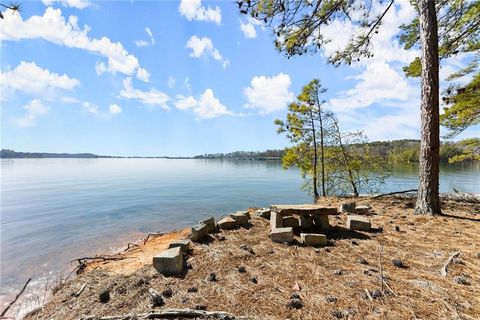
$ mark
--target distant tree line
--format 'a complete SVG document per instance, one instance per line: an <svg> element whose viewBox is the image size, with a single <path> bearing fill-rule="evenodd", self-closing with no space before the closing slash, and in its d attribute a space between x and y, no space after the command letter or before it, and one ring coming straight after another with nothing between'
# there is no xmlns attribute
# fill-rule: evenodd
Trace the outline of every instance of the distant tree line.
<svg viewBox="0 0 480 320"><path fill-rule="evenodd" d="M391 163L417 163L419 159L420 144L420 140L410 139L401 139L403 140L383 141L376 141L367 143L369 150L372 155L380 156L385 158ZM445 141L441 143L440 154L440 161L445 163L448 162L450 163L464 161L480 160L480 151L475 148L480 142L479 138L463 139L457 142L449 141ZM285 154L285 150L267 150L265 151L237 151L229 153L219 153L199 155L195 156L196 159L225 159L248 160L281 160Z"/></svg>

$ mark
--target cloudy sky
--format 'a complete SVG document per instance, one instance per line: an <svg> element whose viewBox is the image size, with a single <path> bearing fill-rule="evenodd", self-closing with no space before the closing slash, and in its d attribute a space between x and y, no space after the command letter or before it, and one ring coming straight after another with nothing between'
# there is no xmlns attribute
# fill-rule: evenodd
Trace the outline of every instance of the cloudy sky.
<svg viewBox="0 0 480 320"><path fill-rule="evenodd" d="M343 44L355 27L337 21L324 30L332 40L323 53L287 59L274 49L270 31L257 22L239 15L235 1L132 1L44 0L24 2L21 14L3 11L4 19L0 21L1 59L1 147L19 151L78 152L115 155L189 155L240 150L260 150L282 148L287 144L286 139L275 132L274 119L285 117L287 104L298 94L302 86L314 78L319 78L328 90L325 96L329 108L337 114L344 130L362 129L372 141L419 137L419 79L406 79L400 69L418 54L417 50L404 51L397 41L398 25L411 20L416 13L407 1L396 1L395 7L387 15L383 27L374 40L374 58L349 66L333 67L326 63L325 57ZM441 78L466 65L470 57L462 56L442 62ZM478 136L478 128L472 128L459 137Z"/></svg>

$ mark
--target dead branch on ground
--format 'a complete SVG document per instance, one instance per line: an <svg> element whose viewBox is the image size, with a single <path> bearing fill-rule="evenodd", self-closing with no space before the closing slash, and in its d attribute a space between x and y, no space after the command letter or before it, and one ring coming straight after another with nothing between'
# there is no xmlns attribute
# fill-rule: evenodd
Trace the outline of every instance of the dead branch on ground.
<svg viewBox="0 0 480 320"><path fill-rule="evenodd" d="M410 190L399 191L387 193L380 194L369 198L370 199L377 199L382 197L391 195L407 193L412 192L416 192L419 190L417 189L408 189Z"/></svg>
<svg viewBox="0 0 480 320"><path fill-rule="evenodd" d="M441 276L446 277L447 275L449 265L453 262L453 260L459 256L460 252L454 252L447 260L445 263L442 267L440 272Z"/></svg>
<svg viewBox="0 0 480 320"><path fill-rule="evenodd" d="M33 278L29 278L24 285L21 290L16 296L14 300L8 304L6 308L4 309L0 315L0 317L4 317L5 315L11 307L12 306L14 305L19 298L24 292L26 288L32 279Z"/></svg>
<svg viewBox="0 0 480 320"><path fill-rule="evenodd" d="M82 320L118 320L141 319L179 319L177 318L186 319L209 319L213 318L218 319L228 319L232 320L237 319L246 319L243 317L236 317L226 312L218 311L210 311L187 309L164 309L141 314L133 314L117 316L107 316L103 317L91 316L86 316L79 319Z"/></svg>
<svg viewBox="0 0 480 320"><path fill-rule="evenodd" d="M162 232L158 232L160 233L152 233L148 234L144 241L144 245L145 245L147 241L148 241L150 237L162 236L166 234Z"/></svg>
<svg viewBox="0 0 480 320"><path fill-rule="evenodd" d="M82 292L83 292L86 287L86 283L84 283L80 289L79 291L74 294L75 297L79 297Z"/></svg>

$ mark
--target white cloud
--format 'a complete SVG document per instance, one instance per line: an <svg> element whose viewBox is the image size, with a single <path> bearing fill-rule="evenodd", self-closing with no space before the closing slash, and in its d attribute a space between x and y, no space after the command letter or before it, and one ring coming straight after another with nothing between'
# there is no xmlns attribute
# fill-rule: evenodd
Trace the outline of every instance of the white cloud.
<svg viewBox="0 0 480 320"><path fill-rule="evenodd" d="M174 88L175 86L176 81L174 77L170 76L169 77L167 81L167 86L170 88Z"/></svg>
<svg viewBox="0 0 480 320"><path fill-rule="evenodd" d="M192 108L196 106L197 106L198 102L193 96L186 96L178 95L177 94L175 103L174 103L176 108L180 110L184 110Z"/></svg>
<svg viewBox="0 0 480 320"><path fill-rule="evenodd" d="M338 112L370 106L375 103L383 103L389 101L408 101L410 92L408 83L406 79L385 62L374 62L367 65L364 71L360 74L348 78L360 81L351 89L340 93L341 98L332 98L329 102L334 112Z"/></svg>
<svg viewBox="0 0 480 320"><path fill-rule="evenodd" d="M257 37L256 26L260 26L262 30L266 30L260 21L249 16L248 15L245 21L241 19L240 20L240 29L243 33L246 39L247 38L255 38Z"/></svg>
<svg viewBox="0 0 480 320"><path fill-rule="evenodd" d="M152 89L148 91L142 91L138 89L133 88L132 83L132 78L127 78L123 80L123 84L124 88L120 92L120 96L125 98L137 100L144 104L155 106L159 106L162 108L167 110L170 109L167 104L170 99L168 95L163 92L159 91L155 89Z"/></svg>
<svg viewBox="0 0 480 320"><path fill-rule="evenodd" d="M140 68L137 69L137 78L145 82L149 82L149 78L150 76L149 72L145 69L140 67Z"/></svg>
<svg viewBox="0 0 480 320"><path fill-rule="evenodd" d="M256 38L257 34L255 28L253 24L249 22L245 22L240 21L240 28L246 38Z"/></svg>
<svg viewBox="0 0 480 320"><path fill-rule="evenodd" d="M177 95L176 97L175 106L177 109L184 110L192 109L195 114L201 119L210 119L218 117L224 115L235 115L215 97L212 89L206 89L203 94L201 94L198 100L192 96L187 96Z"/></svg>
<svg viewBox="0 0 480 320"><path fill-rule="evenodd" d="M116 104L113 104L109 106L109 112L112 114L118 114L122 112L122 110L120 106Z"/></svg>
<svg viewBox="0 0 480 320"><path fill-rule="evenodd" d="M98 109L99 109L97 105L94 104L87 101L84 101L82 105L84 109L88 112L93 114L97 114L99 113Z"/></svg>
<svg viewBox="0 0 480 320"><path fill-rule="evenodd" d="M19 118L15 119L16 124L20 127L30 127L34 125L36 120L38 116L46 114L50 108L46 106L44 106L40 100L36 99L34 99L28 104L22 107L22 108L26 110L26 114L21 118Z"/></svg>
<svg viewBox="0 0 480 320"><path fill-rule="evenodd" d="M43 16L32 16L28 19L24 21L19 14L4 13L4 17L0 30L0 37L1 41L17 41L23 39L33 39L40 38L58 45L85 50L103 57L107 58L107 63L101 62L96 64L96 70L99 75L106 71L114 73L118 72L128 75L134 75L140 67L138 59L127 51L120 42L112 42L108 37L94 38L88 36L91 27L86 26L82 30L78 25L78 18L75 16L70 16L67 22L59 9L54 9L48 6Z"/></svg>
<svg viewBox="0 0 480 320"><path fill-rule="evenodd" d="M66 74L60 75L49 71L38 66L33 62L27 62L23 61L13 70L4 72L0 72L0 83L3 90L20 91L30 93L45 93L45 91L50 91L54 89L72 90L81 83L77 79L68 77Z"/></svg>
<svg viewBox="0 0 480 320"><path fill-rule="evenodd" d="M183 86L190 94L192 91L191 84L188 76L187 78L185 78Z"/></svg>
<svg viewBox="0 0 480 320"><path fill-rule="evenodd" d="M246 96L247 100L246 108L258 109L261 114L266 114L282 110L284 110L288 103L294 99L294 94L288 90L291 84L290 76L288 74L280 73L278 75L270 77L262 76L257 76L252 79L249 87L244 88L244 95Z"/></svg>
<svg viewBox="0 0 480 320"><path fill-rule="evenodd" d="M228 111L226 106L220 103L220 102L214 95L213 91L210 89L206 89L204 93L199 97L198 105L194 107L194 111L200 118L205 119L209 119L217 117L223 115L233 114L229 111Z"/></svg>
<svg viewBox="0 0 480 320"><path fill-rule="evenodd" d="M190 53L190 57L195 58L200 58L203 54L208 54L214 59L218 61L222 62L222 66L224 69L228 66L230 62L228 59L224 59L218 50L214 47L213 43L210 38L206 37L199 38L195 34L187 41L186 48L192 49L192 52Z"/></svg>
<svg viewBox="0 0 480 320"><path fill-rule="evenodd" d="M182 0L178 8L181 15L186 17L189 21L194 20L212 22L217 23L215 24L220 25L221 21L221 11L219 7L212 8L210 7L206 8L202 6L201 0Z"/></svg>
<svg viewBox="0 0 480 320"><path fill-rule="evenodd" d="M151 31L149 27L146 27L145 30L149 38L149 41L141 40L139 40L135 41L136 46L139 47L143 47L152 46L155 44L155 40Z"/></svg>
<svg viewBox="0 0 480 320"><path fill-rule="evenodd" d="M90 1L86 0L42 0L42 1L46 6L50 6L54 3L56 2L60 3L64 6L73 7L79 9L83 9L92 5L92 3Z"/></svg>

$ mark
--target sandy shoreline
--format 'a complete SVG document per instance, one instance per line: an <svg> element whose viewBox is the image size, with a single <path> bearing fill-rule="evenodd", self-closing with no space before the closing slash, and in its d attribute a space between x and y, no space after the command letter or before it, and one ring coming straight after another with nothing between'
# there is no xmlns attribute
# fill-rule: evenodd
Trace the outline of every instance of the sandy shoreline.
<svg viewBox="0 0 480 320"><path fill-rule="evenodd" d="M449 201L444 203L445 216L433 218L413 215L412 201L387 198L374 201L359 199L356 203L369 203L376 213L371 217L374 226L384 228L382 233L350 233L344 230L345 216L331 219L332 229L326 236L332 241L328 247L318 249L297 245L287 246L269 241L269 221L255 217L250 228L221 232L225 240L194 245L190 258L193 268L182 278L160 277L151 264L151 257L167 246L170 241L188 237L188 228L149 239L146 245L133 248L122 255L122 260L89 263L86 271L59 288L44 308L31 315L27 319L77 319L84 315L108 316L132 313L144 313L151 309L147 289L152 288L161 292L166 288L172 288L173 296L165 300L165 308L193 308L201 304L211 311L226 311L238 316L262 319L335 319L334 315L351 313L349 319L391 318L400 319L421 318L436 319L455 318L457 312L466 319L480 318L480 255L480 228L479 205ZM380 244L382 248L383 269L389 285L395 293L370 301L363 298L365 290L379 289L378 274L378 257ZM437 274L445 260L453 251L460 251L459 262L452 265L446 278ZM296 292L302 297L304 305L300 310L289 308L286 303L290 295ZM106 304L98 302L98 293L105 288L110 288L111 300ZM407 269L396 268L391 262L394 257L406 262ZM216 272L218 280L214 283L206 280L210 272ZM336 205L343 200L331 198L325 204ZM455 282L458 277L464 277L469 283L464 285ZM251 246L253 254L241 249L242 245ZM86 287L77 298L71 295L82 288ZM246 267L246 274L237 272L239 266ZM190 287L196 287L199 292L189 292ZM365 258L366 264L357 262L359 258Z"/></svg>

